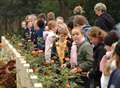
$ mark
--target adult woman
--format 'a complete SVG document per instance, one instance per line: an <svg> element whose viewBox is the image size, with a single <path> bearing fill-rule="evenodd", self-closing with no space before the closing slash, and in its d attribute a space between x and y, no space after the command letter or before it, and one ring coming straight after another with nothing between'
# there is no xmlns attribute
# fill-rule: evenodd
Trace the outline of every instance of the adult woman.
<svg viewBox="0 0 120 88"><path fill-rule="evenodd" d="M97 26L101 28L105 31L108 32L112 30L113 28L114 30L115 22L111 15L107 13L106 14L107 6L106 8L105 4L101 3L97 3L94 8L95 13L97 17L95 24Z"/></svg>

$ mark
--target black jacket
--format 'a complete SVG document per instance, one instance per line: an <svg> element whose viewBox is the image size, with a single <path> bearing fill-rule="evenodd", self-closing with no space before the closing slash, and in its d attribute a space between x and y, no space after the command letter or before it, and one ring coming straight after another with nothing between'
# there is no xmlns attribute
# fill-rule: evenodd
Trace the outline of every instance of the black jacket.
<svg viewBox="0 0 120 88"><path fill-rule="evenodd" d="M99 65L101 60L104 55L105 55L106 51L104 47L104 44L102 43L97 44L93 49L93 51L94 55L93 53L94 63L94 69L99 70Z"/></svg>
<svg viewBox="0 0 120 88"><path fill-rule="evenodd" d="M107 13L103 13L102 15L97 17L95 24L97 26L101 28L105 31L108 32L112 30L112 29L116 29L114 28L115 26L115 22L111 15Z"/></svg>
<svg viewBox="0 0 120 88"><path fill-rule="evenodd" d="M108 87L106 88L120 88L120 69L117 69L113 71L110 77L109 84L108 82Z"/></svg>
<svg viewBox="0 0 120 88"><path fill-rule="evenodd" d="M90 75L89 73L90 78L93 78L97 80L98 81L99 80L100 81L101 76L101 72L99 70L99 65L101 60L104 55L105 55L106 51L104 48L104 44L102 43L100 43L96 45L93 49L93 56L94 60L93 67L90 71Z"/></svg>

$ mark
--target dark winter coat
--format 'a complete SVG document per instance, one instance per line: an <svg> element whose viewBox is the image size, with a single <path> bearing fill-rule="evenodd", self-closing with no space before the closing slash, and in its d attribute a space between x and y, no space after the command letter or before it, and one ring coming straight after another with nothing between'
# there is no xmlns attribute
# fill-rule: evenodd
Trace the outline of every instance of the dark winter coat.
<svg viewBox="0 0 120 88"><path fill-rule="evenodd" d="M113 71L110 77L109 83L108 84L108 88L120 88L120 69L117 69Z"/></svg>
<svg viewBox="0 0 120 88"><path fill-rule="evenodd" d="M35 32L33 28L32 28L30 31L27 27L24 31L23 37L26 41L31 40L33 43L35 40Z"/></svg>
<svg viewBox="0 0 120 88"><path fill-rule="evenodd" d="M35 48L42 49L40 50L44 50L45 46L45 41L44 43L43 35L44 27L39 28L41 29L35 31L35 40L34 45L35 43Z"/></svg>
<svg viewBox="0 0 120 88"><path fill-rule="evenodd" d="M112 28L113 30L115 26L115 22L111 15L107 13L103 13L102 15L97 17L95 24L97 26L101 28L105 31L108 32L112 30Z"/></svg>

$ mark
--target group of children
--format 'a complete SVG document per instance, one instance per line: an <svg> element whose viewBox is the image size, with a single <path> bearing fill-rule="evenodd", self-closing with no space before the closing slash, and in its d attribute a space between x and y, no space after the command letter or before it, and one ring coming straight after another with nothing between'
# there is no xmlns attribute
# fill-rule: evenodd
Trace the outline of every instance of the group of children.
<svg viewBox="0 0 120 88"><path fill-rule="evenodd" d="M118 46L120 43L118 42L119 38L116 32L115 31L107 32L100 28L96 26L91 27L89 24L88 20L82 15L75 15L72 21L73 23L72 27L70 26L65 23L63 17L57 17L55 20L55 15L52 11L47 14L47 20L43 13L41 13L38 17L34 15L30 15L26 16L25 21L22 22L22 28L24 28L24 30L23 37L25 41L32 41L35 49L43 51L45 56L45 61L47 64L51 64L54 59L54 63L58 63L61 68L66 67L69 63L71 70L72 73L79 73L86 72L86 76L81 78L84 82L83 84L83 88L96 88L94 87L99 86L102 88L107 88L109 80L110 75L114 69L118 68L120 63L120 47Z"/></svg>

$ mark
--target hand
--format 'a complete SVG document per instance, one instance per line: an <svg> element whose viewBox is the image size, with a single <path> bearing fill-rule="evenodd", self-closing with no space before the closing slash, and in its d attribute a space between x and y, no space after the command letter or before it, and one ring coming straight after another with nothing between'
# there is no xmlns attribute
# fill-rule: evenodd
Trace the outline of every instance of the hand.
<svg viewBox="0 0 120 88"><path fill-rule="evenodd" d="M82 72L82 69L79 67L75 67L77 68L74 68L70 71L73 73L78 73Z"/></svg>
<svg viewBox="0 0 120 88"><path fill-rule="evenodd" d="M65 61L70 61L70 59L71 58L67 57L66 56Z"/></svg>
<svg viewBox="0 0 120 88"><path fill-rule="evenodd" d="M69 72L73 73L77 73L77 68L74 68Z"/></svg>
<svg viewBox="0 0 120 88"><path fill-rule="evenodd" d="M63 64L62 63L61 68L65 68L67 65L68 64Z"/></svg>
<svg viewBox="0 0 120 88"><path fill-rule="evenodd" d="M38 50L39 53L43 53L43 50Z"/></svg>
<svg viewBox="0 0 120 88"><path fill-rule="evenodd" d="M82 69L79 67L77 67L77 71L78 73L82 72Z"/></svg>
<svg viewBox="0 0 120 88"><path fill-rule="evenodd" d="M87 76L89 79L89 73L91 72L87 72Z"/></svg>

